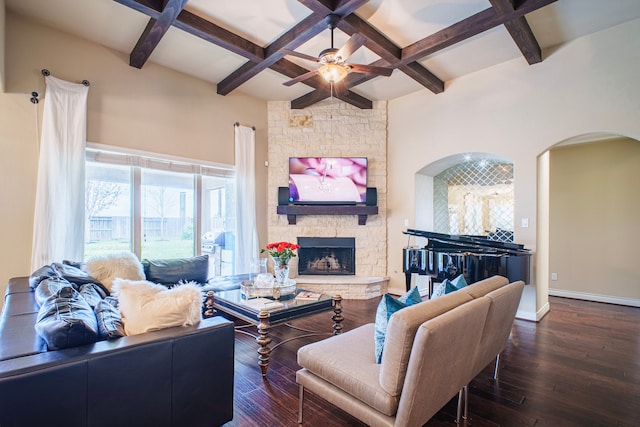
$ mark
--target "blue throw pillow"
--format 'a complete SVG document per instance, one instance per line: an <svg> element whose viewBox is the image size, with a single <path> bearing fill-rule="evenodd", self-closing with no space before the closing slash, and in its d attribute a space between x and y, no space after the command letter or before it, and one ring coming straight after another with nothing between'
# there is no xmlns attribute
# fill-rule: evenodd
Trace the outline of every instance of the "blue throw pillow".
<svg viewBox="0 0 640 427"><path fill-rule="evenodd" d="M375 351L376 363L380 364L382 359L382 355L388 322L392 314L405 307L419 303L422 301L417 287L415 287L397 299L394 298L388 294L384 294L377 308L375 322Z"/></svg>
<svg viewBox="0 0 640 427"><path fill-rule="evenodd" d="M445 294L447 294L458 290L463 288L467 286L467 283L463 275L459 275L454 279L450 281L447 279L443 282L445 286Z"/></svg>

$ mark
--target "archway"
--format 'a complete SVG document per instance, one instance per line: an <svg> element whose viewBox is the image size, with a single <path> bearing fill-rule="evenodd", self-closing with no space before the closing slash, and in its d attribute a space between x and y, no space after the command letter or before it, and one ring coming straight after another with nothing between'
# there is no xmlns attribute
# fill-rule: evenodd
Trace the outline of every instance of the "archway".
<svg viewBox="0 0 640 427"><path fill-rule="evenodd" d="M546 282L538 291L553 295L634 306L640 306L640 274L631 255L635 252L640 233L637 214L640 210L640 144L634 139L610 133L593 133L568 139L553 146L539 157L539 183L538 198L539 202L538 255L538 286Z"/></svg>

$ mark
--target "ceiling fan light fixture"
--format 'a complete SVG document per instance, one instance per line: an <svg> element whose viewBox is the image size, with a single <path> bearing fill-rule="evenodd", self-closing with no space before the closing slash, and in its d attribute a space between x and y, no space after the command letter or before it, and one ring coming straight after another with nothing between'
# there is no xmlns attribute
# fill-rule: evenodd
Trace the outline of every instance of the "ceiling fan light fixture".
<svg viewBox="0 0 640 427"><path fill-rule="evenodd" d="M321 65L318 69L318 73L322 76L323 79L330 83L337 83L344 79L349 73L348 67L344 65L332 63L326 63Z"/></svg>

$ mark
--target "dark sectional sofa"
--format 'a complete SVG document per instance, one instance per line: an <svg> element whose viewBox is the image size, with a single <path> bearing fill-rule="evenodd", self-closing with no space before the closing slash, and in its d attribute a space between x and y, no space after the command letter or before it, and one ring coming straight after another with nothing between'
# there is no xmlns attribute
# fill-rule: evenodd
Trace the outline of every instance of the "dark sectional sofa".
<svg viewBox="0 0 640 427"><path fill-rule="evenodd" d="M219 426L233 419L234 355L234 334L233 323L221 317L204 318L197 326L176 327L49 352L45 343L35 330L38 307L27 277L12 278L8 283L0 325L0 427L21 426L110 426ZM222 280L203 287L203 291L236 286L237 280Z"/></svg>

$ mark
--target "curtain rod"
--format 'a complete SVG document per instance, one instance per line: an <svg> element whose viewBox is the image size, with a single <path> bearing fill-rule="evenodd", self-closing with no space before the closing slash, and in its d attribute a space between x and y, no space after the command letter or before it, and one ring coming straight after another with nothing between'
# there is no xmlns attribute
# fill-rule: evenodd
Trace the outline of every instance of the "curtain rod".
<svg viewBox="0 0 640 427"><path fill-rule="evenodd" d="M239 122L235 122L234 125L234 127L240 126L240 123ZM256 130L255 126L251 126L251 128L254 132Z"/></svg>
<svg viewBox="0 0 640 427"><path fill-rule="evenodd" d="M50 76L50 71L47 69L42 69L41 72L42 75L46 77L46 76ZM87 80L82 80L82 85L88 87L90 86L90 82Z"/></svg>
<svg viewBox="0 0 640 427"><path fill-rule="evenodd" d="M39 102L38 96L39 96L38 92L34 91L31 94L31 96L30 101L34 104L38 104ZM41 69L41 74L46 77L46 76L50 76L51 72L47 69ZM86 86L84 87L89 87L91 83L87 80L82 80L82 85Z"/></svg>

